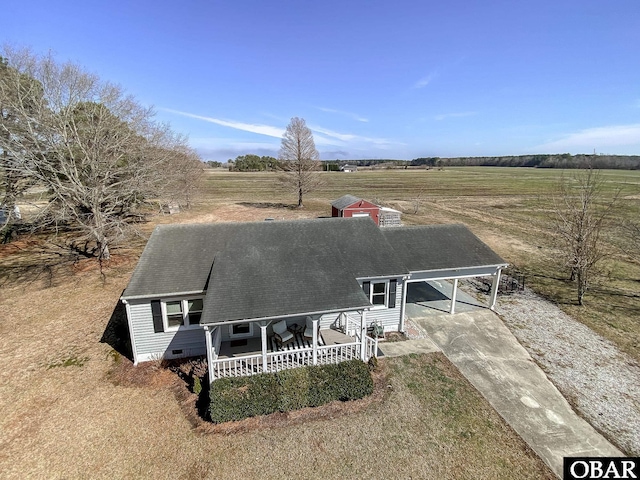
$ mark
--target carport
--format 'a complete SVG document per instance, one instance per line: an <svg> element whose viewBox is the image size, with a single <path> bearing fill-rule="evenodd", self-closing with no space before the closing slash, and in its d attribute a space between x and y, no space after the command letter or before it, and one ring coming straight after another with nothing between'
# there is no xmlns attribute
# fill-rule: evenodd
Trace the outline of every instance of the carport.
<svg viewBox="0 0 640 480"><path fill-rule="evenodd" d="M404 332L404 322L408 285L415 282L436 281L453 281L453 286L450 301L449 314L455 313L456 298L458 294L458 283L460 279L492 276L492 283L489 306L492 311L495 307L501 270L509 265L463 225L435 225L424 227L406 227L399 229L384 229L383 234L411 272L403 281L400 323L400 330ZM431 229L426 236L425 229Z"/></svg>
<svg viewBox="0 0 640 480"><path fill-rule="evenodd" d="M405 313L408 319L417 314L422 315L428 314L440 316L444 314L449 315L451 308L454 282L446 280L431 280L420 282L413 282L407 286ZM466 292L461 288L456 289L455 313L473 313L474 311L488 309L487 299L482 299ZM400 301L398 305L400 308Z"/></svg>

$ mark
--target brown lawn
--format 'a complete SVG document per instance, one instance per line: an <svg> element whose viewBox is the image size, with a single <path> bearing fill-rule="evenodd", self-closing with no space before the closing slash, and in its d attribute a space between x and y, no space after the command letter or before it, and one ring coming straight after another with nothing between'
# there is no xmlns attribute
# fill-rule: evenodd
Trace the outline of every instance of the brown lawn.
<svg viewBox="0 0 640 480"><path fill-rule="evenodd" d="M214 428L195 422L189 411L189 398L175 375L152 364L136 370L114 354L111 346L100 341L120 295L126 285L144 241L137 241L129 250L120 248L101 276L97 264L87 259L77 262L53 252L35 238L18 248L1 246L0 333L0 467L3 478L108 478L345 478L553 478L552 474L444 357L436 355L382 361L376 396L351 404L339 404ZM266 206L240 206L230 202L210 211L204 208L174 217L159 217L157 222L243 220L314 215L306 211Z"/></svg>

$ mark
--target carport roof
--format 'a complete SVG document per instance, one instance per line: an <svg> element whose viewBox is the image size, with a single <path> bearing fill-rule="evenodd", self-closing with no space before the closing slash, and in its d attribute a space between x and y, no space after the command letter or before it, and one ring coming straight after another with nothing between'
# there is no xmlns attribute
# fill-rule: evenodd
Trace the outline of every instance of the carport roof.
<svg viewBox="0 0 640 480"><path fill-rule="evenodd" d="M475 267L507 265L507 263L476 236L465 225L446 225L410 226L382 229L383 234L408 269L412 272L419 272L449 269L471 268Z"/></svg>

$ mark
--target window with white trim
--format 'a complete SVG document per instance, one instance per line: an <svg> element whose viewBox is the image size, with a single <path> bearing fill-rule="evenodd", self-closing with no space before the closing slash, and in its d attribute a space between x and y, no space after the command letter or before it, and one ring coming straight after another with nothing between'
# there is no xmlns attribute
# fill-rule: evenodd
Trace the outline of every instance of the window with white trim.
<svg viewBox="0 0 640 480"><path fill-rule="evenodd" d="M203 299L193 299L187 300L188 314L188 323L191 325L199 325L202 314L203 306Z"/></svg>
<svg viewBox="0 0 640 480"><path fill-rule="evenodd" d="M203 308L203 299L197 297L196 299L180 300L167 300L162 302L162 308L164 327L164 331L173 331L177 330L181 327L186 328L199 326Z"/></svg>
<svg viewBox="0 0 640 480"><path fill-rule="evenodd" d="M373 305L386 306L387 302L386 300L387 286L387 282L372 282L371 287L370 301Z"/></svg>
<svg viewBox="0 0 640 480"><path fill-rule="evenodd" d="M239 338L240 337L251 337L253 334L253 323L239 323L237 324L230 325L229 333L231 337Z"/></svg>
<svg viewBox="0 0 640 480"><path fill-rule="evenodd" d="M374 308L396 308L397 279L389 279L391 280L377 281L364 281L362 284L363 291L368 297L370 302Z"/></svg>
<svg viewBox="0 0 640 480"><path fill-rule="evenodd" d="M169 301L165 303L165 310L166 326L166 330L173 329L177 329L179 326L184 325L184 315L182 307L182 301Z"/></svg>

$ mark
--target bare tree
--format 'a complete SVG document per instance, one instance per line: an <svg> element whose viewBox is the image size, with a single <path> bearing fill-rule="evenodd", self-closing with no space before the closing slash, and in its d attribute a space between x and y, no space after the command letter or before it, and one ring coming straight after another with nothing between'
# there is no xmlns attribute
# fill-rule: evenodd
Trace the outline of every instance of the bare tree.
<svg viewBox="0 0 640 480"><path fill-rule="evenodd" d="M412 199L413 213L417 215L422 205L424 198L423 198L426 187L423 186L417 193L415 197Z"/></svg>
<svg viewBox="0 0 640 480"><path fill-rule="evenodd" d="M163 201L178 205L188 209L192 206L195 198L199 192L203 178L205 166L196 152L190 148L183 146L179 148L173 148L169 153L169 161L166 167L168 170L166 181L162 187Z"/></svg>
<svg viewBox="0 0 640 480"><path fill-rule="evenodd" d="M5 215L5 219L0 226L0 235L4 241L10 237L15 223L18 219L16 213L16 200L32 183L30 178L21 172L10 168L13 161L8 149L1 146L10 143L25 143L25 133L31 128L22 116L16 114L15 105L20 105L23 111L32 112L35 105L39 102L42 92L40 84L27 75L22 74L13 68L9 67L7 59L0 55L0 137L3 137L0 141L0 207Z"/></svg>
<svg viewBox="0 0 640 480"><path fill-rule="evenodd" d="M7 170L31 179L47 188L50 201L37 218L37 224L65 225L79 232L79 239L94 243L96 256L101 259L109 259L109 246L123 236L140 215L137 209L141 203L158 196L168 182L172 160L187 148L183 139L172 133L168 127L153 122L153 110L142 106L131 97L125 95L120 87L103 81L72 63L58 64L51 55L37 56L27 51L4 50L9 65L22 76L30 78L40 87L22 95L11 94L11 88L0 91L2 106L12 112L13 121L0 124L0 148L5 156ZM16 135L15 125L27 126Z"/></svg>
<svg viewBox="0 0 640 480"><path fill-rule="evenodd" d="M635 249L640 252L640 224L638 223L628 222L626 226L630 239Z"/></svg>
<svg viewBox="0 0 640 480"><path fill-rule="evenodd" d="M316 148L311 130L307 127L304 119L293 117L283 136L279 157L284 174L281 178L282 183L298 194L298 208L303 208L303 195L317 188L321 183L319 168L319 154Z"/></svg>
<svg viewBox="0 0 640 480"><path fill-rule="evenodd" d="M604 191L604 182L599 171L590 168L576 173L569 179L563 177L558 188L558 193L555 198L555 233L564 253L564 262L570 273L570 281L576 282L578 304L582 306L584 296L590 285L592 278L597 272L598 265L606 255L602 246L602 236L607 225L607 221L617 200L619 192L614 192L612 197L607 198Z"/></svg>

